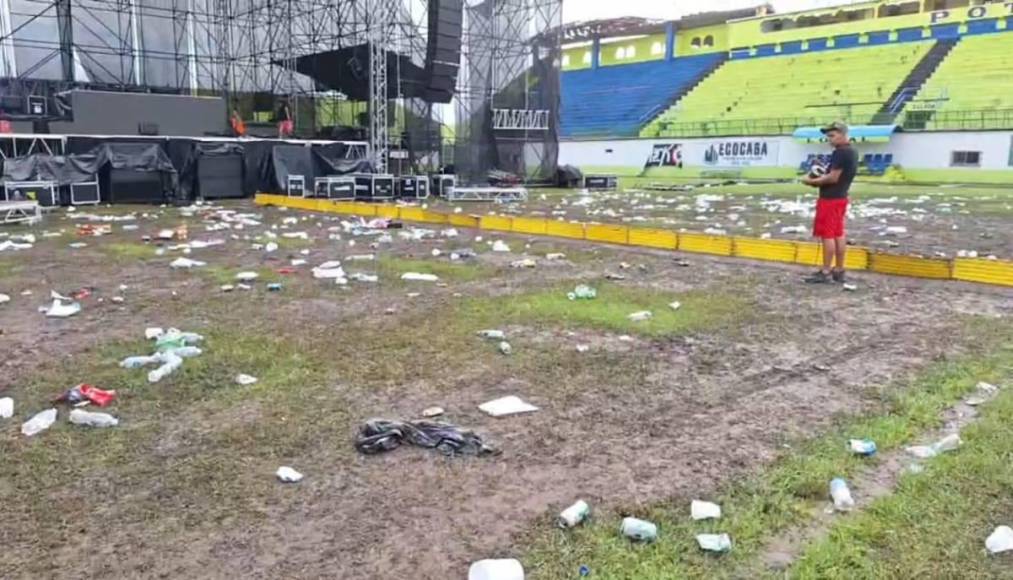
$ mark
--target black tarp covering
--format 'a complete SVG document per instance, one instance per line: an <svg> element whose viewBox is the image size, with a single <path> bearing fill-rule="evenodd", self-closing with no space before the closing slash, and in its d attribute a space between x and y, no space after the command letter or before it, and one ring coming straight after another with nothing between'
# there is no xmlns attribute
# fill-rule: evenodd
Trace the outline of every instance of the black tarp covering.
<svg viewBox="0 0 1013 580"><path fill-rule="evenodd" d="M29 156L7 159L4 165L4 179L19 181L52 181L62 186L77 182L90 181L107 167L146 172L162 172L167 174L169 185L175 190L177 172L165 152L156 144L122 143L105 143L96 147L88 153L63 155L34 154Z"/></svg>
<svg viewBox="0 0 1013 580"><path fill-rule="evenodd" d="M263 159L260 169L260 182L270 184L270 188L263 191L286 192L289 175L302 175L307 188L311 187L316 177L354 173L372 173L371 163L364 159L344 159L345 146L340 144L310 148L296 145L281 145L273 147L268 155Z"/></svg>
<svg viewBox="0 0 1013 580"><path fill-rule="evenodd" d="M180 171L179 196L185 199L193 199L200 190L198 180L198 168L202 158L209 158L235 156L242 157L244 153L244 147L238 143L204 142L191 143L187 157L183 162Z"/></svg>

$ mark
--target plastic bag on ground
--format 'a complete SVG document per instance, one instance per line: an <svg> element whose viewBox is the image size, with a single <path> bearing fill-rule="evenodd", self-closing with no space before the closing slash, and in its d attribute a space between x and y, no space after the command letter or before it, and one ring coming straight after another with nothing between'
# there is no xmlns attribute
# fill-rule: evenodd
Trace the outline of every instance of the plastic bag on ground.
<svg viewBox="0 0 1013 580"><path fill-rule="evenodd" d="M567 297L571 300L586 299L596 299L597 293L595 289L586 285L578 285L573 292L568 293Z"/></svg>
<svg viewBox="0 0 1013 580"><path fill-rule="evenodd" d="M240 373L236 375L235 379L234 379L236 383L242 386L248 386L256 383L258 380L257 378L247 374Z"/></svg>
<svg viewBox="0 0 1013 580"><path fill-rule="evenodd" d="M73 409L70 413L69 418L69 422L79 425L102 428L115 426L118 425L118 419L108 414L99 412L90 412L79 409Z"/></svg>
<svg viewBox="0 0 1013 580"><path fill-rule="evenodd" d="M492 251L497 252L511 252L510 248L504 241L498 240L493 243L492 247Z"/></svg>
<svg viewBox="0 0 1013 580"><path fill-rule="evenodd" d="M479 409L489 415L496 417L522 413L534 412L539 410L539 408L524 401L518 397L512 395L489 401L479 405Z"/></svg>
<svg viewBox="0 0 1013 580"><path fill-rule="evenodd" d="M75 315L81 311L81 305L76 302L65 303L58 299L54 299L52 304L45 312L46 317L65 318Z"/></svg>
<svg viewBox="0 0 1013 580"><path fill-rule="evenodd" d="M469 567L468 580L524 580L525 576L523 567L519 561L515 559L488 559L475 562Z"/></svg>
<svg viewBox="0 0 1013 580"><path fill-rule="evenodd" d="M106 390L95 387L91 385L82 383L71 388L60 396L57 401L75 405L84 401L88 401L98 406L103 407L111 403L117 396L116 390Z"/></svg>
<svg viewBox="0 0 1013 580"><path fill-rule="evenodd" d="M33 436L47 429L54 424L57 418L57 409L53 408L40 412L35 415L21 426L21 431L24 436L29 437Z"/></svg>
<svg viewBox="0 0 1013 580"><path fill-rule="evenodd" d="M448 455L459 454L472 454L476 455L497 454L497 450L485 443L480 436L469 430L465 430L453 424L429 421L396 421L380 419L371 419L364 424L356 438L355 446L358 451L365 454L377 454L395 449L405 442L422 448L437 449Z"/></svg>
<svg viewBox="0 0 1013 580"><path fill-rule="evenodd" d="M191 259L183 257L180 257L170 263L170 267L174 269L188 269L196 267L206 266L206 262Z"/></svg>

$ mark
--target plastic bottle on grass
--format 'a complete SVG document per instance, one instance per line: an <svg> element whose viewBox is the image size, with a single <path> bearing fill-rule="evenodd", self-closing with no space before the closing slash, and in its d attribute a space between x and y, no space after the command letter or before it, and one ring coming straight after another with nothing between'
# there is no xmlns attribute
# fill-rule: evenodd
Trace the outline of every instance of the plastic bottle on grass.
<svg viewBox="0 0 1013 580"><path fill-rule="evenodd" d="M468 580L524 580L525 577L523 567L519 561L515 559L489 559L475 562L469 567Z"/></svg>
<svg viewBox="0 0 1013 580"><path fill-rule="evenodd" d="M92 427L112 427L118 425L118 419L108 414L99 412L90 412L79 409L73 409L69 415L69 421L74 424Z"/></svg>
<svg viewBox="0 0 1013 580"><path fill-rule="evenodd" d="M586 520L590 513L590 506L585 501L580 500L561 512L557 520L557 525L561 528L569 528L574 527Z"/></svg>
<svg viewBox="0 0 1013 580"><path fill-rule="evenodd" d="M854 507L855 503L847 484L845 480L841 478L835 478L830 483L830 492L834 505L836 511L849 511Z"/></svg>

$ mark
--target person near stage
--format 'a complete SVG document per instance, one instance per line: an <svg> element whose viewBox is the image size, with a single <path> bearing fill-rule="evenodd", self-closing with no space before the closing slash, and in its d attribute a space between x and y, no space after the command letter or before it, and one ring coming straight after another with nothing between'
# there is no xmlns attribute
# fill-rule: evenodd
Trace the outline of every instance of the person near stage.
<svg viewBox="0 0 1013 580"><path fill-rule="evenodd" d="M287 99L282 99L277 111L278 133L279 138L286 138L292 136L294 129L294 124L290 105Z"/></svg>

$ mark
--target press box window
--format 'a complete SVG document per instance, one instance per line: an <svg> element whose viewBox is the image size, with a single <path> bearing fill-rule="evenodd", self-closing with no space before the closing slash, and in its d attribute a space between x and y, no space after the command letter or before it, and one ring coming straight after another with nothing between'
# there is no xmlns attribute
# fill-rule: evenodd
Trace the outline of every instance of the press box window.
<svg viewBox="0 0 1013 580"><path fill-rule="evenodd" d="M976 151L953 151L951 155L951 166L956 167L980 167L980 152Z"/></svg>

